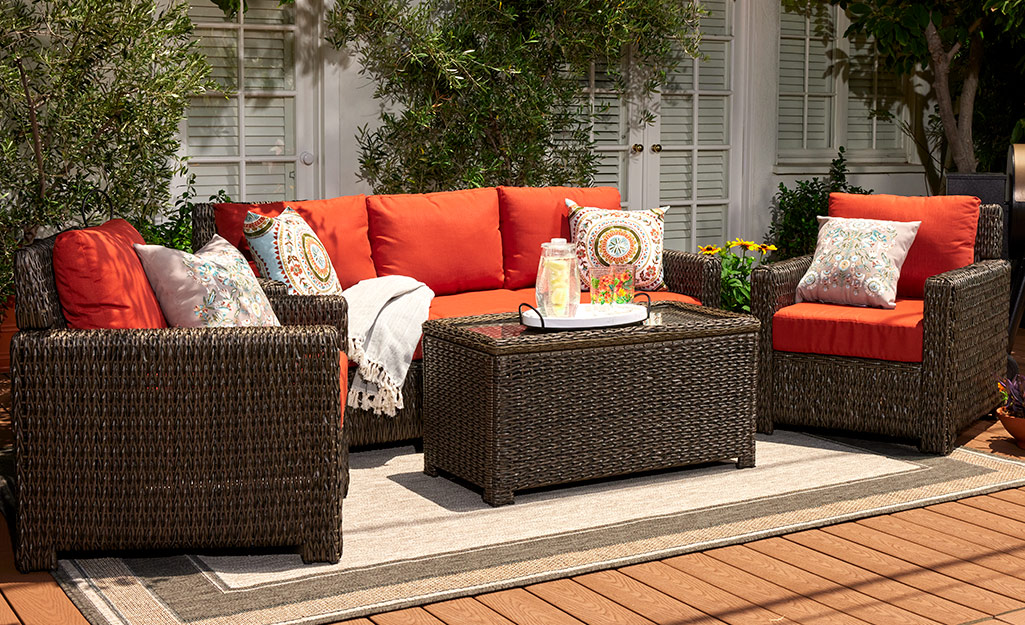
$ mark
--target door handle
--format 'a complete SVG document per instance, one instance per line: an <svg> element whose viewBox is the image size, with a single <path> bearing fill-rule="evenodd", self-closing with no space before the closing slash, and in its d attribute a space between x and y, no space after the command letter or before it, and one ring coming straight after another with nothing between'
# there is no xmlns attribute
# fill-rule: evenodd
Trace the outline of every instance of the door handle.
<svg viewBox="0 0 1025 625"><path fill-rule="evenodd" d="M310 152L306 151L300 155L300 162L306 166L310 166L314 164L315 160L315 155Z"/></svg>
<svg viewBox="0 0 1025 625"><path fill-rule="evenodd" d="M635 154L638 154L642 152L644 148L642 144L638 143L634 144L633 144L631 148L631 152Z"/></svg>
<svg viewBox="0 0 1025 625"><path fill-rule="evenodd" d="M651 151L654 153L659 153L663 150L661 144L653 144L651 147Z"/></svg>

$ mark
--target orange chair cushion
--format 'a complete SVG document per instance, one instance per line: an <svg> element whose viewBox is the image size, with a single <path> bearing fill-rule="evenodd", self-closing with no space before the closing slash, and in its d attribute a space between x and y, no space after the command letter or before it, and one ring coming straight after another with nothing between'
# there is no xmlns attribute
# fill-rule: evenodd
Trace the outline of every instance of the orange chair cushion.
<svg viewBox="0 0 1025 625"><path fill-rule="evenodd" d="M58 296L70 329L127 329L168 327L155 294L132 244L144 244L144 240L134 227L123 219L116 219L99 226L63 232L56 238L53 253L53 265Z"/></svg>
<svg viewBox="0 0 1025 625"><path fill-rule="evenodd" d="M278 216L286 206L292 207L307 223L325 246L342 288L347 288L364 279L376 277L377 273L371 256L365 195L356 195L323 200L253 204L223 203L214 205L217 233L241 251L247 259L252 260L252 256L243 232L243 223L248 212L274 217Z"/></svg>
<svg viewBox="0 0 1025 625"><path fill-rule="evenodd" d="M921 221L921 225L901 269L897 290L897 297L923 298L925 278L972 264L980 210L980 198L968 196L907 197L881 194L871 195L832 193L829 198L829 215L835 217L875 219L893 221Z"/></svg>
<svg viewBox="0 0 1025 625"><path fill-rule="evenodd" d="M498 187L499 204L505 275L504 287L508 289L517 289L535 285L542 244L560 236L569 240L571 236L568 225L566 199L570 199L580 205L608 209L620 209L621 198L619 190L614 187L581 188L577 187Z"/></svg>
<svg viewBox="0 0 1025 625"><path fill-rule="evenodd" d="M424 194L374 195L367 198L370 240L373 259L378 275L404 275L413 277L425 283L438 295L502 288L504 280L501 234L499 230L498 194L495 188L478 189Z"/></svg>
<svg viewBox="0 0 1025 625"><path fill-rule="evenodd" d="M886 309L805 302L783 308L776 313L772 322L773 349L780 351L876 359L905 362L922 362L923 342L924 299L904 299L897 297L895 309Z"/></svg>

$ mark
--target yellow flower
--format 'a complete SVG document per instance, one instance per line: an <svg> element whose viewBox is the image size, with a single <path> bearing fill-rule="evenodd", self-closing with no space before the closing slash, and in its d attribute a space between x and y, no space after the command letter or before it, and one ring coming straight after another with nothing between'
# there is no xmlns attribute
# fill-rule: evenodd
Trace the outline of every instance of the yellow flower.
<svg viewBox="0 0 1025 625"><path fill-rule="evenodd" d="M714 245L706 245L704 246L699 246L699 249L702 254L709 255L714 255L719 253L722 248Z"/></svg>
<svg viewBox="0 0 1025 625"><path fill-rule="evenodd" d="M776 251L777 249L776 245L766 244L762 244L757 247L761 254L765 254L771 251Z"/></svg>

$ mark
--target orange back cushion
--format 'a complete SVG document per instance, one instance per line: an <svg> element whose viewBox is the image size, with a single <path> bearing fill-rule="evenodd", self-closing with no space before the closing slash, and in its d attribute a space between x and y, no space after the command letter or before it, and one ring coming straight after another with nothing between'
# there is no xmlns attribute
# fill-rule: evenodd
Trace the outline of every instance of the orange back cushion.
<svg viewBox="0 0 1025 625"><path fill-rule="evenodd" d="M922 221L901 271L896 293L900 297L924 298L924 283L928 277L972 264L974 260L974 249L980 210L980 199L972 196L955 196L909 197L889 195L868 195L832 193L829 198L829 215L835 217L875 219L893 221Z"/></svg>
<svg viewBox="0 0 1025 625"><path fill-rule="evenodd" d="M148 280L144 269L132 245L145 241L132 225L121 219L114 219L100 226L63 232L56 238L53 253L53 264L58 295L69 327L79 329L109 329L164 328L168 327L155 294Z"/></svg>
<svg viewBox="0 0 1025 625"><path fill-rule="evenodd" d="M378 275L407 275L424 282L438 295L478 290L502 288L504 279L501 235L499 229L499 212L498 195L495 187L460 191L421 194L377 195L367 197L367 208L373 259Z"/></svg>
<svg viewBox="0 0 1025 625"><path fill-rule="evenodd" d="M341 286L347 288L364 279L376 277L368 235L368 225L365 195L356 195L323 200L253 204L223 203L214 205L216 227L218 234L230 242L251 260L252 256L242 229L248 211L276 218L288 205L298 212L322 242L330 257Z"/></svg>
<svg viewBox="0 0 1025 625"><path fill-rule="evenodd" d="M505 289L516 289L533 286L536 281L541 251L541 244L559 236L568 240L572 237L568 226L566 199L570 199L580 205L608 209L620 209L620 191L614 187L581 188L577 187L498 187L500 216L505 272Z"/></svg>

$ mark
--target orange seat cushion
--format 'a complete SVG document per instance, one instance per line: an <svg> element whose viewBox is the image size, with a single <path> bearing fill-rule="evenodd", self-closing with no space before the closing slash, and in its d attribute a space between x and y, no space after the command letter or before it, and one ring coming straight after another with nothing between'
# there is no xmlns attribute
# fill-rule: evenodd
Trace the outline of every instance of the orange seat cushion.
<svg viewBox="0 0 1025 625"><path fill-rule="evenodd" d="M278 216L286 206L292 207L307 223L324 245L342 287L347 288L362 280L378 276L371 256L365 195L356 195L323 200L267 203L259 204L224 203L214 205L217 233L241 251L247 259L252 260L252 256L243 232L243 223L248 212L274 217Z"/></svg>
<svg viewBox="0 0 1025 625"><path fill-rule="evenodd" d="M881 194L871 195L831 193L829 199L829 215L833 217L874 219L892 221L921 221L921 225L900 272L897 290L897 297L924 298L924 284L928 277L972 264L980 210L980 198L968 196L907 197Z"/></svg>
<svg viewBox="0 0 1025 625"><path fill-rule="evenodd" d="M614 187L581 188L577 187L504 187L498 187L499 204L505 275L504 287L508 289L518 289L535 285L542 244L559 237L569 240L571 236L568 225L566 199L570 199L580 205L608 209L619 209L621 201L620 191Z"/></svg>
<svg viewBox="0 0 1025 625"><path fill-rule="evenodd" d="M494 187L459 191L422 194L376 195L367 197L370 241L373 259L378 275L401 275L410 276L426 284L438 295L502 288L504 280L501 234L499 230L498 194Z"/></svg>
<svg viewBox="0 0 1025 625"><path fill-rule="evenodd" d="M886 309L805 302L782 308L773 316L772 327L773 349L779 351L853 357L905 362L921 362L923 357L923 341L924 299L904 299L897 297L895 309Z"/></svg>
<svg viewBox="0 0 1025 625"><path fill-rule="evenodd" d="M132 244L144 244L144 240L134 227L123 219L114 219L100 226L63 232L56 238L53 251L53 265L58 296L69 327L77 329L128 329L168 327L156 296Z"/></svg>

